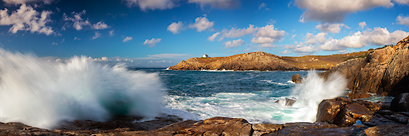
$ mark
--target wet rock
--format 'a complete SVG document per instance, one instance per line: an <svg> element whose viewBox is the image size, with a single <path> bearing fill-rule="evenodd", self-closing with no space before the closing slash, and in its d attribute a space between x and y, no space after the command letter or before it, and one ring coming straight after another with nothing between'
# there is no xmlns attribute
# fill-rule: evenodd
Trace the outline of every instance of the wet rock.
<svg viewBox="0 0 409 136"><path fill-rule="evenodd" d="M312 123L306 122L298 122L296 123L286 123L281 131L277 131L267 135L272 135L270 136L277 135L321 135L325 136L340 135L349 135L347 128L340 128L336 125L332 124L329 124L325 122L316 122Z"/></svg>
<svg viewBox="0 0 409 136"><path fill-rule="evenodd" d="M282 103L284 107L285 106L288 107L292 107L292 105L296 102L296 98L285 98L285 100L277 100L273 103Z"/></svg>
<svg viewBox="0 0 409 136"><path fill-rule="evenodd" d="M362 131L359 135L377 136L389 135L390 136L398 136L409 135L409 130L407 125L381 125L379 126L371 127Z"/></svg>
<svg viewBox="0 0 409 136"><path fill-rule="evenodd" d="M373 112L372 112L369 110L364 106L357 103L351 103L353 104L348 104L344 107L342 109L338 114L335 120L335 124L336 124L339 126L345 127L346 126L350 126L354 124L357 120L361 120L363 122L369 121L372 117Z"/></svg>
<svg viewBox="0 0 409 136"><path fill-rule="evenodd" d="M281 130L283 127L283 125L279 124L253 124L252 126L253 132L252 136L261 136L267 134L269 134L273 132Z"/></svg>
<svg viewBox="0 0 409 136"><path fill-rule="evenodd" d="M292 77L291 81L297 84L300 83L302 83L302 80L301 75L298 74L294 74Z"/></svg>
<svg viewBox="0 0 409 136"><path fill-rule="evenodd" d="M196 123L191 127L181 130L177 131L178 134L184 134L203 135L215 135L236 136L249 136L251 133L251 124L249 123L244 119L238 118L218 117L213 117L215 118L210 118Z"/></svg>
<svg viewBox="0 0 409 136"><path fill-rule="evenodd" d="M409 112L409 93L403 93L395 97L392 101L390 105L390 109L397 112Z"/></svg>
<svg viewBox="0 0 409 136"><path fill-rule="evenodd" d="M353 99L358 99L371 97L373 95L371 95L367 93L349 93L347 94L348 98Z"/></svg>
<svg viewBox="0 0 409 136"><path fill-rule="evenodd" d="M338 101L334 99L330 99L328 100L324 100L320 103L318 107L318 111L316 117L316 121L319 122L323 122L334 123L334 120L338 113L341 109L341 106L344 104L340 101Z"/></svg>

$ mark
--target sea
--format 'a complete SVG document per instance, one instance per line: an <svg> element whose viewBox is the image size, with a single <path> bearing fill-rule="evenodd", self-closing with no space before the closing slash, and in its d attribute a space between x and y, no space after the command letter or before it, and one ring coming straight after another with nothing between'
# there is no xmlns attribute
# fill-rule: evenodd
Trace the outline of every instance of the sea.
<svg viewBox="0 0 409 136"><path fill-rule="evenodd" d="M175 115L186 120L201 120L217 116L243 118L252 123L315 122L318 104L323 100L343 96L349 91L345 89L346 79L336 72L325 81L317 75L320 71L236 71L219 70L197 71L176 71L163 68L135 68L129 67L124 64L108 65L91 60L84 56L75 56L65 62L48 61L31 54L24 54L0 50L0 122L21 122L31 126L43 128L54 128L64 121L83 120L106 121L117 115L131 115L144 117L141 121L151 120L158 116L169 115ZM300 74L304 79L302 84L294 84L291 80L293 74ZM368 100L377 101L386 100L382 97L373 97ZM286 104L288 100L294 100L295 104Z"/></svg>

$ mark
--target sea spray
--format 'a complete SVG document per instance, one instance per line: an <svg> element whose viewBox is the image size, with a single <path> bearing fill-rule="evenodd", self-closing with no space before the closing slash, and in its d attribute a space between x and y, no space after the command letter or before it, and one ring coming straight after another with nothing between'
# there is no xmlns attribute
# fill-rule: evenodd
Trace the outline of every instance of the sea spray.
<svg viewBox="0 0 409 136"><path fill-rule="evenodd" d="M303 122L315 122L316 119L317 109L320 102L325 99L329 99L344 95L346 87L346 80L343 76L336 72L330 75L326 81L318 75L315 71L309 71L307 77L303 81L303 83L298 85L293 89L292 96L298 96L298 100L294 105L294 107L300 108L293 112L293 121L296 122L302 121Z"/></svg>
<svg viewBox="0 0 409 136"><path fill-rule="evenodd" d="M159 114L160 111L163 86L157 73L148 73L137 71L128 71L124 66L118 65L114 67L104 66L93 62L85 57L73 57L67 63L51 62L44 61L33 55L13 53L0 49L0 122L21 122L32 126L46 128L51 128L55 126L61 121L84 120L107 121L113 115L134 115L148 117L153 117Z"/></svg>

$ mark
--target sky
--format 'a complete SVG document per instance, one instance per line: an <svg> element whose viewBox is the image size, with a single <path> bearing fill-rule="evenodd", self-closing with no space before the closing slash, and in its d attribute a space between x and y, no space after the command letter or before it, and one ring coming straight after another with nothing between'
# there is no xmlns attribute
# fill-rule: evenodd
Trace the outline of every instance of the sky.
<svg viewBox="0 0 409 136"><path fill-rule="evenodd" d="M192 57L200 57L207 53L209 57L226 56L247 52L262 51L281 56L326 55L362 51L396 43L409 35L409 0L245 0L0 0L0 48L9 51L35 55L39 57L53 61L67 60L75 56L83 56L96 61L114 63L121 62L138 67L168 67Z"/></svg>

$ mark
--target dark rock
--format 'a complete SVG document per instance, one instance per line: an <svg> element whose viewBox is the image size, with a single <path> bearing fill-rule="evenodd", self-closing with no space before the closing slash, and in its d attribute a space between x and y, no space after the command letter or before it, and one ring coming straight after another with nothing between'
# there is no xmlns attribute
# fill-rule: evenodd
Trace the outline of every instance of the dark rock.
<svg viewBox="0 0 409 136"><path fill-rule="evenodd" d="M372 112L369 110L363 105L361 105L357 103L351 103L353 104L348 104L344 107L342 109L337 116L335 120L335 124L336 124L343 127L346 126L350 126L354 124L357 120L361 120L363 122L369 121L372 117L373 112Z"/></svg>
<svg viewBox="0 0 409 136"><path fill-rule="evenodd" d="M392 101L390 105L390 109L397 112L409 112L409 93L403 93L395 97Z"/></svg>
<svg viewBox="0 0 409 136"><path fill-rule="evenodd" d="M349 93L347 94L348 98L353 99L358 99L371 97L373 95L371 95L367 93Z"/></svg>
<svg viewBox="0 0 409 136"><path fill-rule="evenodd" d="M371 127L362 131L359 135L377 136L389 135L390 136L398 136L409 135L409 130L407 125L381 125L379 126Z"/></svg>
<svg viewBox="0 0 409 136"><path fill-rule="evenodd" d="M295 74L294 76L293 74L291 81L297 84L300 83L302 83L302 80L301 75L297 74Z"/></svg>
<svg viewBox="0 0 409 136"><path fill-rule="evenodd" d="M273 103L281 103L281 101L284 101L284 106L289 107L291 107L296 101L296 99L294 98L285 98L285 100L277 100Z"/></svg>

